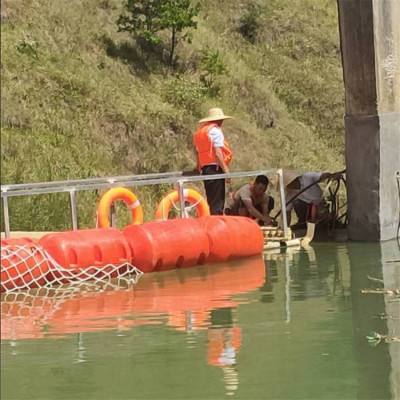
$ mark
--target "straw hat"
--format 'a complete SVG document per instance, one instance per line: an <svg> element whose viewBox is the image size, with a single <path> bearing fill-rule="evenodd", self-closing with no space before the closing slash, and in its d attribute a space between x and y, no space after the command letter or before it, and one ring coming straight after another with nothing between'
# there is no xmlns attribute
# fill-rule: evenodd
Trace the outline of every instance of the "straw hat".
<svg viewBox="0 0 400 400"><path fill-rule="evenodd" d="M290 184L296 179L302 175L302 173L298 171L294 170L283 170L283 176L284 186L286 187Z"/></svg>
<svg viewBox="0 0 400 400"><path fill-rule="evenodd" d="M208 110L208 114L207 117L204 118L199 121L199 123L214 121L229 119L231 119L234 117L230 116L226 116L221 108L212 108Z"/></svg>

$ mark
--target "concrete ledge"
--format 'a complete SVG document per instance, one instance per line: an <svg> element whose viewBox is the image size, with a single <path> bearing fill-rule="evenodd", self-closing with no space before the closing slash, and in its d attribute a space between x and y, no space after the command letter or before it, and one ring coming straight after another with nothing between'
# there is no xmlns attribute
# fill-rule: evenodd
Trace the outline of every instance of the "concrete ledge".
<svg viewBox="0 0 400 400"><path fill-rule="evenodd" d="M43 236L50 233L56 233L54 232L27 232L17 231L15 232L11 232L10 236L12 237L10 238L18 238L27 237L29 238L38 240L39 239ZM5 238L5 233L3 232L1 232L1 237L2 239Z"/></svg>

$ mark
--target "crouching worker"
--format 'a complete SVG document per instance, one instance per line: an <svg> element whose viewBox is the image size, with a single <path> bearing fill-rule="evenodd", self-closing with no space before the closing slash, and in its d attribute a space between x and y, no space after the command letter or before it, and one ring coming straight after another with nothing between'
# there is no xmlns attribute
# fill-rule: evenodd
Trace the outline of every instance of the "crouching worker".
<svg viewBox="0 0 400 400"><path fill-rule="evenodd" d="M233 205L225 210L225 213L229 215L237 215L250 217L254 219L258 219L258 223L261 225L273 225L274 223L273 219L268 215L274 207L274 199L266 194L266 191L268 187L269 181L267 177L263 175L256 176L255 183L246 184L233 194Z"/></svg>
<svg viewBox="0 0 400 400"><path fill-rule="evenodd" d="M286 189L287 211L287 220L289 226L291 221L291 210L294 208L298 221L291 229L302 229L307 227L306 222L316 223L325 220L329 217L329 208L323 196L323 192L318 183L336 176L327 172L307 172L302 174L295 171L284 171L284 180Z"/></svg>

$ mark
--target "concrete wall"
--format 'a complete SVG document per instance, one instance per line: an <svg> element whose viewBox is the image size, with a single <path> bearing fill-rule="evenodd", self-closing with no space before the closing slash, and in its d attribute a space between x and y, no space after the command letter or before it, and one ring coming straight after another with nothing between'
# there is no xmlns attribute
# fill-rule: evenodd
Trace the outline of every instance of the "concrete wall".
<svg viewBox="0 0 400 400"><path fill-rule="evenodd" d="M400 0L338 0L340 36L346 99L346 115L345 119L349 220L349 238L355 240L375 241L395 238L399 212L399 204L396 174L400 167Z"/></svg>

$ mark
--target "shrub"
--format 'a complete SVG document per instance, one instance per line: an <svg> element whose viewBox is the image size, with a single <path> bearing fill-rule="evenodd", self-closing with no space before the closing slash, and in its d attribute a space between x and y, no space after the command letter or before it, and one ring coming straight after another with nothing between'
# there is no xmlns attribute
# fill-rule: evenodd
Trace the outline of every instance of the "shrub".
<svg viewBox="0 0 400 400"><path fill-rule="evenodd" d="M254 3L249 3L247 12L240 18L240 24L238 30L246 40L247 39L249 42L254 43L257 37L257 32L260 27L259 19L261 12L260 6Z"/></svg>
<svg viewBox="0 0 400 400"><path fill-rule="evenodd" d="M38 51L39 47L39 43L37 41L33 40L28 37L29 38L25 38L19 42L16 46L16 49L18 53L27 55L28 56L34 59L38 59L39 54Z"/></svg>
<svg viewBox="0 0 400 400"><path fill-rule="evenodd" d="M202 56L199 67L202 72L200 76L201 81L208 90L209 94L214 95L218 94L218 88L214 87L215 80L218 76L223 74L226 70L226 66L221 60L219 56L219 51L214 52L206 49L202 51Z"/></svg>
<svg viewBox="0 0 400 400"><path fill-rule="evenodd" d="M139 38L151 45L162 44L162 40L156 35L159 31L169 30L171 34L169 49L169 64L173 67L175 49L180 40L185 40L191 43L191 36L190 32L182 33L189 28L197 28L197 23L194 19L200 11L200 4L198 3L192 7L190 0L126 0L125 11L130 15L121 15L117 22L120 31L125 31L133 33Z"/></svg>
<svg viewBox="0 0 400 400"><path fill-rule="evenodd" d="M186 79L182 77L177 78L169 81L164 85L163 90L163 96L164 100L168 102L181 107L189 111L196 111L198 106L202 103L206 94L207 90L204 86Z"/></svg>

